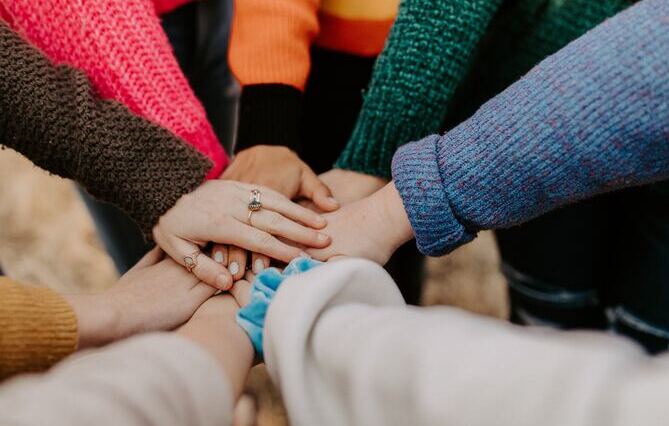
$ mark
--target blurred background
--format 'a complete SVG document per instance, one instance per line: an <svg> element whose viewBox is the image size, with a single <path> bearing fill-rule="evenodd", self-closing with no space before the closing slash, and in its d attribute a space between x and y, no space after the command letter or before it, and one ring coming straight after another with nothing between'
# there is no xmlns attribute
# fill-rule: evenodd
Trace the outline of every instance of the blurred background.
<svg viewBox="0 0 669 426"><path fill-rule="evenodd" d="M27 282L50 287L61 292L96 292L105 289L118 278L112 262L103 249L87 211L77 192L69 181L47 174L13 151L5 149L0 151L0 248L0 266L6 275ZM493 235L485 231L471 244L467 244L448 256L429 260L427 266L427 276L422 297L422 305L454 305L479 313L501 318L507 318L508 310L505 281L499 270L499 260ZM256 398L258 407L257 424L261 426L287 424L280 398L261 365L253 369L247 391Z"/></svg>

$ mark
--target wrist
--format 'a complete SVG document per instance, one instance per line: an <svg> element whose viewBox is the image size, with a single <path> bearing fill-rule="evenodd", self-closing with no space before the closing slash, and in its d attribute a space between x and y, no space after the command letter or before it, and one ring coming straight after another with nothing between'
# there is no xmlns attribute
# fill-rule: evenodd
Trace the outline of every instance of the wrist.
<svg viewBox="0 0 669 426"><path fill-rule="evenodd" d="M400 195L392 181L370 197L374 209L381 219L380 223L383 224L383 231L378 233L385 238L384 246L391 247L393 252L405 243L414 238L413 230L406 212Z"/></svg>
<svg viewBox="0 0 669 426"><path fill-rule="evenodd" d="M65 299L73 309L77 318L77 325L78 339L77 350L93 347L101 346L114 341L122 337L122 333L119 333L120 312L110 303L104 294L93 294L89 295L68 295L64 296Z"/></svg>

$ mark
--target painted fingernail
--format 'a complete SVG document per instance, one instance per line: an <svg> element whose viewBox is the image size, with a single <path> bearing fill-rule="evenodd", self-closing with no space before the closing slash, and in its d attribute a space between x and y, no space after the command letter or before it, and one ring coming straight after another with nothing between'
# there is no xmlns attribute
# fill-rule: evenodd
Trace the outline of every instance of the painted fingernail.
<svg viewBox="0 0 669 426"><path fill-rule="evenodd" d="M230 282L229 277L225 274L219 274L217 277L216 281L217 287L224 290L228 288L230 284Z"/></svg>
<svg viewBox="0 0 669 426"><path fill-rule="evenodd" d="M222 264L223 262L223 253L220 251L216 251L214 254L214 259L216 263Z"/></svg>
<svg viewBox="0 0 669 426"><path fill-rule="evenodd" d="M259 273L265 269L265 267L264 263L262 259L256 259L254 263L254 265L253 272L257 274L258 273Z"/></svg>
<svg viewBox="0 0 669 426"><path fill-rule="evenodd" d="M239 264L236 262L232 262L231 264L230 262L229 268L228 266L229 271L232 275L236 275L239 271Z"/></svg>
<svg viewBox="0 0 669 426"><path fill-rule="evenodd" d="M320 242L324 242L328 241L330 237L328 235L321 233L319 233L317 237L317 240Z"/></svg>

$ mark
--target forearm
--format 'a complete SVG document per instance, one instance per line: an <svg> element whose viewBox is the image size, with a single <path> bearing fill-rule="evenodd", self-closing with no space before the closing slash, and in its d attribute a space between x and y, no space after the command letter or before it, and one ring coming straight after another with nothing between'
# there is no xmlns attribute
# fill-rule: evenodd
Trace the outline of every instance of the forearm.
<svg viewBox="0 0 669 426"><path fill-rule="evenodd" d="M236 1L230 42L229 59L231 70L242 86L239 114L239 127L236 151L258 145L283 145L297 151L299 147L300 122L302 117L302 95L310 70L310 50L312 42L318 31L318 11L321 0L278 0L271 2L256 0Z"/></svg>
<svg viewBox="0 0 669 426"><path fill-rule="evenodd" d="M0 380L15 374L44 370L73 352L77 344L77 317L66 301L56 293L48 289L27 287L0 277Z"/></svg>
<svg viewBox="0 0 669 426"><path fill-rule="evenodd" d="M337 163L338 167L389 178L392 155L400 145L438 131L452 96L466 73L476 47L502 0L406 0L401 3L398 16L385 47L377 62L358 120L348 144Z"/></svg>
<svg viewBox="0 0 669 426"><path fill-rule="evenodd" d="M98 425L139 425L174 426L186 424L196 426L231 424L234 399L229 385L213 357L188 340L173 333L157 333L135 337L98 350L87 352L64 362L44 375L20 379L0 388L0 416L3 424L71 426Z"/></svg>
<svg viewBox="0 0 669 426"><path fill-rule="evenodd" d="M12 27L23 35L56 64L68 64L84 71L101 97L121 102L138 115L168 130L194 147L212 161L208 177L217 177L227 163L227 158L206 116L204 109L196 97L180 68L167 38L163 31L152 0L101 0L90 2L73 2L66 0L12 0L5 3Z"/></svg>
<svg viewBox="0 0 669 426"><path fill-rule="evenodd" d="M179 329L178 333L198 345L213 357L228 380L234 401L241 394L249 371L252 365L254 354L253 348L249 339L241 328L237 325L235 317L239 307L233 298L229 295L221 295L209 300L206 306L201 307L196 313L193 318Z"/></svg>
<svg viewBox="0 0 669 426"><path fill-rule="evenodd" d="M404 306L392 280L379 266L359 260L347 260L325 265L285 281L270 306L265 327L266 362L271 375L281 390L291 421L298 424L362 424L371 426L457 424L533 425L645 424L654 423L664 411L663 393L656 391L669 382L665 364L652 362L639 348L625 340L597 334L570 334L527 329L450 308L414 308Z"/></svg>
<svg viewBox="0 0 669 426"><path fill-rule="evenodd" d="M38 51L30 46L0 21L0 143L22 153L37 165L55 174L79 181L91 194L124 209L148 234L161 215L174 205L179 198L197 187L204 179L212 164L206 158L166 131L132 114L119 103L98 99L83 74L71 68L54 66Z"/></svg>
<svg viewBox="0 0 669 426"><path fill-rule="evenodd" d="M669 10L665 1L647 0L622 13L571 44L539 65L525 77L482 107L473 117L442 137L434 136L402 148L394 158L393 174L422 252L431 255L442 254L472 239L478 230L508 227L528 220L563 205L600 193L661 180L669 177L669 146L665 141L669 123L665 109L669 99L669 80L663 77L669 74L669 26L663 17Z"/></svg>

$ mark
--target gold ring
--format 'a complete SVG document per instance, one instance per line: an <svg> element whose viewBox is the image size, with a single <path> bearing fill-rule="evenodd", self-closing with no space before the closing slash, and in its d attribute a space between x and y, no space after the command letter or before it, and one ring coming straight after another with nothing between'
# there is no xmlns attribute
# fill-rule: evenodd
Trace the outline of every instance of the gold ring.
<svg viewBox="0 0 669 426"><path fill-rule="evenodd" d="M185 269L191 274L194 269L194 268L198 266L198 262L197 260L201 252L198 250L188 255L183 258Z"/></svg>
<svg viewBox="0 0 669 426"><path fill-rule="evenodd" d="M249 209L249 210L247 218L247 222L249 226L253 226L253 225L251 221L253 213L255 213L255 210L253 210Z"/></svg>
<svg viewBox="0 0 669 426"><path fill-rule="evenodd" d="M261 197L261 192L257 189L253 189L250 193L248 208L251 211L257 211L261 209L262 208Z"/></svg>

